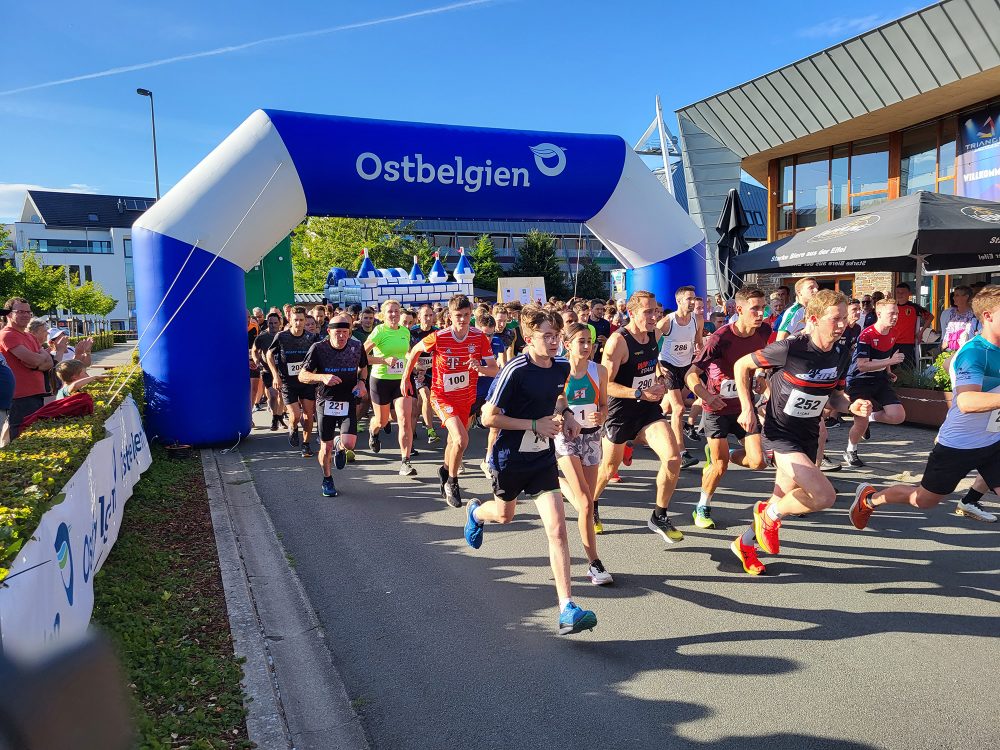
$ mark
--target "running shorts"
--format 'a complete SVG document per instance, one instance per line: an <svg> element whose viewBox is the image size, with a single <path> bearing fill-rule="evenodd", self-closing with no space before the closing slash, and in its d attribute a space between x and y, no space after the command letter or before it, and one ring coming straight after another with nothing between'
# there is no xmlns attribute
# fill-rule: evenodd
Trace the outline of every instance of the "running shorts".
<svg viewBox="0 0 1000 750"><path fill-rule="evenodd" d="M848 385L847 394L852 402L858 399L868 400L872 402L874 411L880 411L886 406L901 403L898 397L888 381L884 379L863 379Z"/></svg>
<svg viewBox="0 0 1000 750"><path fill-rule="evenodd" d="M315 401L316 386L313 384L306 385L294 380L294 381L281 381L281 394L285 404L288 405L304 400Z"/></svg>
<svg viewBox="0 0 1000 750"><path fill-rule="evenodd" d="M664 361L660 360L659 363L664 372L664 382L667 390L679 390L686 387L685 380L685 376L690 366L686 367L679 367Z"/></svg>
<svg viewBox="0 0 1000 750"><path fill-rule="evenodd" d="M604 435L612 444L621 445L636 438L642 430L651 424L664 419L664 415L658 402L623 400L615 410L609 410L609 414L604 426Z"/></svg>
<svg viewBox="0 0 1000 750"><path fill-rule="evenodd" d="M731 435L741 441L749 434L756 435L760 434L760 420L758 419L756 429L749 433L738 423L738 414L719 414L703 411L703 420L705 436L711 439L725 439Z"/></svg>
<svg viewBox="0 0 1000 750"><path fill-rule="evenodd" d="M973 471L978 471L991 489L1000 488L1000 442L982 448L966 449L952 448L936 443L930 453L920 486L937 495L947 495L953 492L960 481Z"/></svg>
<svg viewBox="0 0 1000 750"><path fill-rule="evenodd" d="M261 370L261 376L264 383L265 387L269 389L273 387L273 374L269 368L264 368L266 369Z"/></svg>
<svg viewBox="0 0 1000 750"><path fill-rule="evenodd" d="M259 369L255 367L249 367L249 375L250 379L259 379L260 375Z"/></svg>
<svg viewBox="0 0 1000 750"><path fill-rule="evenodd" d="M347 415L336 416L325 413L327 402L321 401L317 403L316 417L317 421L317 428L321 441L326 442L332 441L337 435L357 435L356 405L352 402L349 406Z"/></svg>
<svg viewBox="0 0 1000 750"><path fill-rule="evenodd" d="M514 501L521 493L532 499L546 493L560 490L557 464L553 463L545 467L534 467L528 470L506 469L501 472L491 466L490 471L494 497L506 502Z"/></svg>
<svg viewBox="0 0 1000 750"><path fill-rule="evenodd" d="M372 403L379 405L391 405L393 401L403 396L401 386L402 380L379 379L372 376L369 379L369 392L371 396Z"/></svg>
<svg viewBox="0 0 1000 750"><path fill-rule="evenodd" d="M773 437L769 437L765 434L763 438L763 446L765 451L771 451L784 454L799 453L805 454L810 460L815 462L819 448L818 440L806 441L802 439L787 435L782 435Z"/></svg>
<svg viewBox="0 0 1000 750"><path fill-rule="evenodd" d="M600 463L602 456L602 447L600 429L595 429L589 432L582 432L573 440L569 440L560 432L554 440L555 453L557 457L574 456L579 459L584 467L595 466Z"/></svg>
<svg viewBox="0 0 1000 750"><path fill-rule="evenodd" d="M457 418L463 425L467 425L474 405L474 400L451 401L445 399L432 390L430 397L430 404L433 411L443 425L451 418Z"/></svg>

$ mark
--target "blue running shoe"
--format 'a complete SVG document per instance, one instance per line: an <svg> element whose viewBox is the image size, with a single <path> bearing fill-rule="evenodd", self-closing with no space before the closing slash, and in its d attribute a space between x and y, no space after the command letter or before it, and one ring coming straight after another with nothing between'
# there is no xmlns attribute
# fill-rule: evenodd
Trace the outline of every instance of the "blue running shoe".
<svg viewBox="0 0 1000 750"><path fill-rule="evenodd" d="M343 470L345 467L348 459L346 450L343 445L342 441L338 438L335 443L334 465L339 470Z"/></svg>
<svg viewBox="0 0 1000 750"><path fill-rule="evenodd" d="M472 500L467 507L467 520L464 531L465 541L474 549L478 549L482 546L484 524L477 522L474 515L475 511L481 504L478 500Z"/></svg>
<svg viewBox="0 0 1000 750"><path fill-rule="evenodd" d="M339 495L339 493L334 484L332 477L324 477L322 484L322 494L326 497L335 497Z"/></svg>
<svg viewBox="0 0 1000 750"><path fill-rule="evenodd" d="M591 611L582 609L571 601L565 606L560 615L558 631L560 635L565 635L577 633L583 630L591 630L597 625L597 619L595 613Z"/></svg>

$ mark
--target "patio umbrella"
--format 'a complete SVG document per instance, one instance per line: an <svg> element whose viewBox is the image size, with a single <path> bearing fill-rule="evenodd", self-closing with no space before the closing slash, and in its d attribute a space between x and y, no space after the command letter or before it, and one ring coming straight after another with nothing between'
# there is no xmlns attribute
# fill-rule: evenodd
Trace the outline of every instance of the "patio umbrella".
<svg viewBox="0 0 1000 750"><path fill-rule="evenodd" d="M1000 254L1000 203L921 191L797 233L792 236L760 247L733 260L732 269L737 273L778 271L913 271L918 259L930 268L943 269L996 264L994 257Z"/></svg>
<svg viewBox="0 0 1000 750"><path fill-rule="evenodd" d="M742 278L733 271L732 266L734 258L748 250L749 246L744 237L745 232L749 226L739 193L735 188L729 190L716 229L719 234L717 248L719 292L728 300L742 285Z"/></svg>

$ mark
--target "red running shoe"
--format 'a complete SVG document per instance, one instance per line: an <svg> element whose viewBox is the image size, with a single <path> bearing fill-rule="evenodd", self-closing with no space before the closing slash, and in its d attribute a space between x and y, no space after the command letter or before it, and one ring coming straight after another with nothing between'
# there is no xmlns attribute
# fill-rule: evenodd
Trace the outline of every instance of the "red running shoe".
<svg viewBox="0 0 1000 750"><path fill-rule="evenodd" d="M755 535L759 545L767 554L775 555L779 554L779 532L781 521L777 520L773 521L766 516L767 503L763 500L754 505L754 525Z"/></svg>
<svg viewBox="0 0 1000 750"><path fill-rule="evenodd" d="M633 458L633 446L626 444L624 449L623 458L622 462L626 467L631 466Z"/></svg>
<svg viewBox="0 0 1000 750"><path fill-rule="evenodd" d="M618 483L622 482L622 479L617 471L616 471L609 480L610 482L614 483Z"/></svg>
<svg viewBox="0 0 1000 750"><path fill-rule="evenodd" d="M765 572L766 568L758 559L755 546L751 545L744 545L742 541L742 536L738 536L731 544L731 551L739 558L746 573L750 575L759 575Z"/></svg>
<svg viewBox="0 0 1000 750"><path fill-rule="evenodd" d="M850 519L855 528L862 530L866 528L870 518L874 511L874 507L870 505L868 501L876 491L872 485L864 483L857 487L855 495L855 499L851 506L849 511Z"/></svg>

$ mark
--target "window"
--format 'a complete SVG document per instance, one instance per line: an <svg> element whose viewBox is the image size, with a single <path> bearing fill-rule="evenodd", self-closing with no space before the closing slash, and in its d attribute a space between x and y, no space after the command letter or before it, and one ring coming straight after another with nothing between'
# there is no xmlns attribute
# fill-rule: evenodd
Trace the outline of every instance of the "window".
<svg viewBox="0 0 1000 750"><path fill-rule="evenodd" d="M824 150L798 156L796 160L794 183L795 229L811 227L829 221L829 169L828 148Z"/></svg>
<svg viewBox="0 0 1000 750"><path fill-rule="evenodd" d="M940 121L939 146L937 163L938 167L937 180L937 189L939 193L955 194L955 177L956 145L955 122L954 118L948 118Z"/></svg>
<svg viewBox="0 0 1000 750"><path fill-rule="evenodd" d="M71 283L75 283L76 285L80 285L80 265L71 265L67 267L68 271L68 276Z"/></svg>
<svg viewBox="0 0 1000 750"><path fill-rule="evenodd" d="M84 265L84 276L83 280L86 282L93 282L92 271L92 266L88 265Z"/></svg>
<svg viewBox="0 0 1000 750"><path fill-rule="evenodd" d="M93 254L113 254L112 243L108 241L61 239L38 239L28 241L28 249L42 253L70 253Z"/></svg>
<svg viewBox="0 0 1000 750"><path fill-rule="evenodd" d="M88 213L88 220L92 222L96 222L100 220L99 219L98 215L94 213L90 213L89 215Z"/></svg>
<svg viewBox="0 0 1000 750"><path fill-rule="evenodd" d="M831 220L840 218L849 214L849 184L848 180L849 174L849 145L842 145L832 148L831 169Z"/></svg>
<svg viewBox="0 0 1000 750"><path fill-rule="evenodd" d="M900 175L900 195L909 195L921 190L935 192L937 154L938 126L936 122L925 126L905 131L902 136Z"/></svg>
<svg viewBox="0 0 1000 750"><path fill-rule="evenodd" d="M779 167L778 214L778 231L794 231L794 158L785 158L780 161Z"/></svg>

